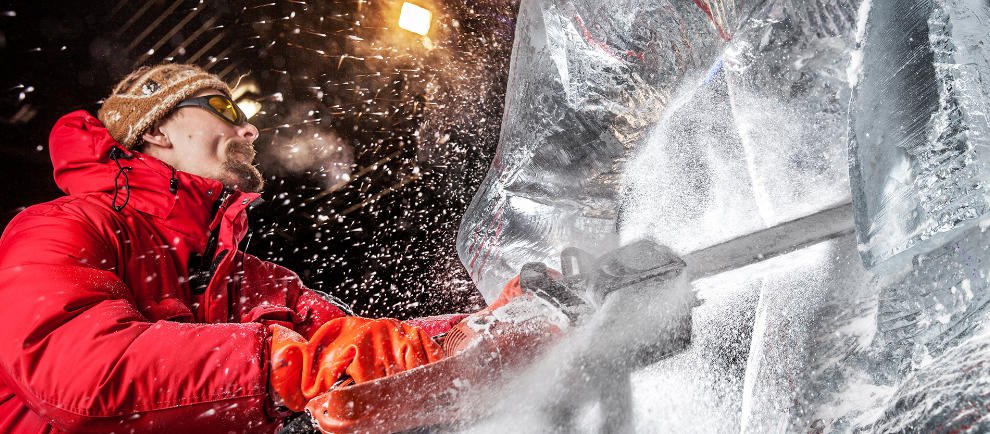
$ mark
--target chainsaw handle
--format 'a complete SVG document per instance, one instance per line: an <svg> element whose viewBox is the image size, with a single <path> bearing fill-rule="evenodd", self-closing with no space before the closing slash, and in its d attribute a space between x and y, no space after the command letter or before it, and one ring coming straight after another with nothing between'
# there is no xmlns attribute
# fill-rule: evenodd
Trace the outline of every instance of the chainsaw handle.
<svg viewBox="0 0 990 434"><path fill-rule="evenodd" d="M561 271L564 277L570 277L578 274L589 273L594 259L591 254L586 251L576 247L569 247L562 250L560 255L561 267Z"/></svg>

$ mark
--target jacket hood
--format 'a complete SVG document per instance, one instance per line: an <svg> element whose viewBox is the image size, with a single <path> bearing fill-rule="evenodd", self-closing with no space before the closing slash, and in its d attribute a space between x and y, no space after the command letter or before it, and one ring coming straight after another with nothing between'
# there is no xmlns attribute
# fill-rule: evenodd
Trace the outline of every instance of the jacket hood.
<svg viewBox="0 0 990 434"><path fill-rule="evenodd" d="M49 150L54 169L54 177L57 185L65 193L71 195L99 191L111 192L113 188L113 181L117 171L109 156L109 150L117 148L130 154L112 138L99 120L85 111L77 111L68 114L59 119L53 128L49 138Z"/></svg>
<svg viewBox="0 0 990 434"><path fill-rule="evenodd" d="M204 229L212 226L214 207L223 190L223 185L218 181L176 170L158 159L136 151L130 151L114 140L99 120L86 111L75 111L64 116L57 121L51 132L49 146L56 184L65 194L74 195L102 192L114 195L113 206L132 207L137 210L164 219L170 228L191 238L195 245L202 245ZM257 199L259 194L236 192L229 199L247 204ZM111 151L115 149L116 158L111 158Z"/></svg>

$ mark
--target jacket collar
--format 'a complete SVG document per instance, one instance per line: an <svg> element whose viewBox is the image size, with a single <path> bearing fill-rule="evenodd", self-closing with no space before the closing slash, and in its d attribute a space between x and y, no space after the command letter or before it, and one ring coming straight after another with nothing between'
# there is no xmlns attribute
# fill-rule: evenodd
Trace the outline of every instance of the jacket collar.
<svg viewBox="0 0 990 434"><path fill-rule="evenodd" d="M225 189L219 181L176 170L156 158L134 151L126 150L113 139L99 120L84 111L76 111L61 118L52 130L49 147L53 163L56 183L68 194L83 194L93 192L116 193L114 205L133 209L160 219L173 236L168 240L176 249L185 244L186 252L203 252L210 232L215 229L225 220L246 220L243 211L261 195L232 190L222 203L217 203ZM247 231L246 223L236 224L226 244L237 244ZM117 149L118 159L111 158L111 149Z"/></svg>

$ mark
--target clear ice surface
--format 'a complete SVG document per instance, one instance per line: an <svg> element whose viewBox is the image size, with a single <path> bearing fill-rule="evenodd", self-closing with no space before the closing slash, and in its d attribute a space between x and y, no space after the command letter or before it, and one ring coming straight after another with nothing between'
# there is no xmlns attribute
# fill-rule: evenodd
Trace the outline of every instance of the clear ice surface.
<svg viewBox="0 0 990 434"><path fill-rule="evenodd" d="M560 249L574 245L596 253L646 237L685 255L827 210L847 207L856 234L842 232L795 251L690 282L701 304L693 309L692 342L688 349L648 366L631 369L631 414L617 427L609 417L609 403L562 393L575 378L558 375L549 366L580 373L592 384L599 371L581 371L589 359L604 358L615 364L633 363L615 339L586 326L513 382L490 394L491 417L465 428L469 432L792 432L987 431L990 402L984 356L990 353L990 335L984 326L990 301L990 245L986 209L990 6L983 0L902 1L816 0L806 1L522 0L520 8L499 147L493 166L464 218L458 240L458 254L488 301L528 262L538 261L557 268ZM627 312L602 312L591 324L625 321L642 330L659 330L664 311L632 309Z"/></svg>
<svg viewBox="0 0 990 434"><path fill-rule="evenodd" d="M558 267L554 259L562 249L571 245L600 251L617 245L616 218L618 211L619 170L629 150L637 146L661 114L673 89L687 70L707 68L725 43L712 29L712 21L696 6L688 2L598 1L525 1L520 3L499 146L490 171L462 221L457 242L459 256L487 300L492 301L506 281L526 262L539 261ZM724 12L734 14L743 13L735 7Z"/></svg>
<svg viewBox="0 0 990 434"><path fill-rule="evenodd" d="M908 266L912 256L930 251L958 233L976 225L987 214L990 165L990 110L990 14L986 1L974 0L874 1L863 26L862 43L849 73L854 84L849 114L851 170L857 231L864 262L870 268L886 264L892 268Z"/></svg>

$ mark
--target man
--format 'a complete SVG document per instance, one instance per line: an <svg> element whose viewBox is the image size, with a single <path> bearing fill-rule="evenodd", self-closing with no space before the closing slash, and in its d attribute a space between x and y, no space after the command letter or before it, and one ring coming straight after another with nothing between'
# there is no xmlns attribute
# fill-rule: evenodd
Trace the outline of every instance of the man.
<svg viewBox="0 0 990 434"><path fill-rule="evenodd" d="M342 305L304 287L292 271L237 250L247 228L246 210L257 198L264 180L252 163L257 132L231 100L229 88L219 78L191 65L168 64L142 68L125 77L101 106L98 119L81 110L64 116L52 129L50 147L56 182L67 196L25 209L6 227L0 245L0 432L274 432L287 409L299 411L308 400L342 380L367 381L437 360L442 352L429 336L445 332L459 317L417 321L421 328L389 319L374 320L350 316Z"/></svg>

